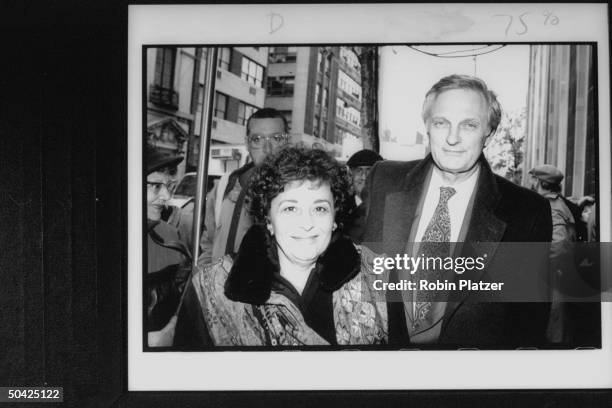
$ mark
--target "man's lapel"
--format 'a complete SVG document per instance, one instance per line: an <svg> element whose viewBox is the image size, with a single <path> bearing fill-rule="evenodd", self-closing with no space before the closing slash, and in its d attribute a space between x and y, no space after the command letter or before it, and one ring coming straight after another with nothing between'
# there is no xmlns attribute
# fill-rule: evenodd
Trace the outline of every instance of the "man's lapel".
<svg viewBox="0 0 612 408"><path fill-rule="evenodd" d="M385 201L385 210L383 220L383 250L386 256L393 257L406 251L413 223L416 217L421 196L426 189L427 177L432 164L431 156L428 156L423 160L406 175L398 192L387 194ZM406 324L406 319L403 300L401 294L387 292L388 308L389 344L400 347L404 347L410 343ZM395 282L402 278L396 269L390 271L389 280Z"/></svg>
<svg viewBox="0 0 612 408"><path fill-rule="evenodd" d="M481 164L480 175L476 187L476 194L472 211L471 218L465 241L478 243L482 242L489 243L500 243L506 228L506 223L496 216L496 212L501 196L493 173L483 155L480 159Z"/></svg>
<svg viewBox="0 0 612 408"><path fill-rule="evenodd" d="M422 195L428 186L425 186L432 162L431 156L426 157L406 175L399 192L388 194L385 199L385 209L383 223L383 244L384 252L389 256L393 256L404 253L410 236L412 225L417 215L418 206Z"/></svg>

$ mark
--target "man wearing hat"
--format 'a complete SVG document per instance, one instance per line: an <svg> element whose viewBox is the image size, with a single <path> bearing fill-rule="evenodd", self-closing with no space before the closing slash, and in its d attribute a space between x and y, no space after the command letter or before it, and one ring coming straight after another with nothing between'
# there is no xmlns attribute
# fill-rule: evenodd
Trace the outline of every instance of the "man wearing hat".
<svg viewBox="0 0 612 408"><path fill-rule="evenodd" d="M548 340L554 343L569 342L571 338L571 331L568 317L567 304L558 302L559 297L562 292L562 279L569 280L570 276L575 274L574 265L574 244L576 240L575 221L571 211L566 204L561 193L561 183L564 177L563 173L553 165L546 164L535 167L529 171L531 178L531 189L549 200L551 208L553 228L550 256L551 266L551 287L553 295L553 302L547 334Z"/></svg>
<svg viewBox="0 0 612 408"><path fill-rule="evenodd" d="M365 214L365 207L362 205L364 188L366 179L371 168L376 162L384 160L379 154L372 150L364 149L353 154L346 163L350 170L352 175L352 183L354 191L355 207L348 215L346 223L345 230L350 237L356 242L360 242L360 239L363 234Z"/></svg>
<svg viewBox="0 0 612 408"><path fill-rule="evenodd" d="M561 193L561 182L564 177L563 173L553 165L545 164L533 168L528 172L532 177L531 189L548 199L551 206L553 226L553 235L552 242L569 241L575 241L575 221L571 211L566 204Z"/></svg>
<svg viewBox="0 0 612 408"><path fill-rule="evenodd" d="M186 246L182 243L178 230L173 226L162 220L162 212L171 196L177 165L182 161L184 157L161 152L151 146L147 146L146 153L147 234L147 274L145 282L147 289L147 318L146 327L148 332L159 331L166 325L174 314L179 303L181 281L187 278L190 254Z"/></svg>
<svg viewBox="0 0 612 408"><path fill-rule="evenodd" d="M351 171L356 204L358 207L362 202L362 193L368 173L372 166L377 162L384 159L379 154L374 151L366 149L363 149L353 154L346 163Z"/></svg>

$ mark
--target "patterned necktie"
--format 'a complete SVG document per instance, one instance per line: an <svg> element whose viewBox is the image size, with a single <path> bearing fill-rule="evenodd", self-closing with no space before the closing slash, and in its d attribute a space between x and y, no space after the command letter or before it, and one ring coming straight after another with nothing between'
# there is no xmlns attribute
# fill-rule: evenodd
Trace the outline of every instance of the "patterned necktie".
<svg viewBox="0 0 612 408"><path fill-rule="evenodd" d="M440 187L440 196L438 204L421 240L419 255L424 257L441 258L442 260L450 255L450 237L451 227L448 206L448 201L457 191L451 187ZM436 296L436 291L417 291L415 314L413 318L413 329L421 327L427 327L434 323L431 321L430 310L432 305L432 301ZM443 270L435 270L420 268L416 274L415 273L417 282L423 279L430 282L434 282L442 277Z"/></svg>

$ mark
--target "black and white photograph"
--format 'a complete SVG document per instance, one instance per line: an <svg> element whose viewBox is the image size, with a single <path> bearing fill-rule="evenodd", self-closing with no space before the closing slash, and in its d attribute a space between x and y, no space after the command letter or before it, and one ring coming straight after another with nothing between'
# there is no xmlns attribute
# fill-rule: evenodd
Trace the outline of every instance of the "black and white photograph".
<svg viewBox="0 0 612 408"><path fill-rule="evenodd" d="M502 8L488 17L498 26L495 35L464 38L443 32L454 24L459 32L468 19L462 11L441 10L442 34L397 41L395 35L358 42L308 35L287 35L260 42L257 37L223 41L191 35L151 36L152 41L132 44L132 57L142 69L133 69L131 102L141 123L131 142L143 160L139 172L142 267L130 272L142 278L130 280L131 316L140 316L140 341L129 342L137 360L181 368L189 355L228 370L248 354L247 373L269 354L274 361L310 359L331 368L335 358L374 361L407 361L432 368L450 358L465 361L465 350L482 359L491 352L502 361L527 361L535 354L546 361L556 356L593 362L597 352L609 353L603 307L610 301L605 258L599 251L606 235L610 191L609 116L602 104L609 104L608 71L602 68L602 43L595 33L591 38L528 34L529 27L546 28L560 25L564 15L530 9L517 15ZM265 15L270 35L282 29L289 15L273 11ZM211 383L183 382L184 389L226 389L218 378ZM426 381L405 385L396 380L391 387L437 387ZM155 380L134 389L155 389ZM247 387L267 387L265 379ZM542 382L555 389L552 379Z"/></svg>
<svg viewBox="0 0 612 408"><path fill-rule="evenodd" d="M0 134L3 189L0 305L0 405L13 406L42 402L75 407L375 407L609 407L612 396L612 156L610 24L610 3L300 3L172 2L24 1L0 5L4 38Z"/></svg>
<svg viewBox="0 0 612 408"><path fill-rule="evenodd" d="M562 290L561 285L578 271L599 282L598 259L591 259L577 242L597 242L596 203L598 194L596 73L594 44L469 44L463 45L186 47L146 47L147 103L146 163L147 225L145 291L147 346L198 350L218 346L337 346L378 345L389 347L485 348L489 349L601 347L599 302L569 303L542 297L540 305L518 305L514 302L452 305L440 294L431 294L438 302L390 301L372 268L381 254L406 254L405 245L443 237L446 242L483 241L553 243L538 254L553 265L536 258L531 264L514 266L545 278L551 294ZM470 185L438 211L443 196L430 193L432 182L449 189L456 183ZM434 292L416 285L429 271L409 275L417 289L404 292ZM461 284L466 277L455 272L442 281ZM411 184L411 192L398 195L397 184ZM201 153L209 151L205 170L198 168ZM427 255L451 255L450 249L436 248ZM484 287L500 278L488 270ZM393 242L381 250L373 242ZM379 96L382 133L378 129ZM205 100L211 101L211 111L205 112ZM212 115L210 129L205 120L208 112ZM431 228L444 220L451 225ZM380 161L369 181L370 169ZM408 177L420 179L417 186Z"/></svg>

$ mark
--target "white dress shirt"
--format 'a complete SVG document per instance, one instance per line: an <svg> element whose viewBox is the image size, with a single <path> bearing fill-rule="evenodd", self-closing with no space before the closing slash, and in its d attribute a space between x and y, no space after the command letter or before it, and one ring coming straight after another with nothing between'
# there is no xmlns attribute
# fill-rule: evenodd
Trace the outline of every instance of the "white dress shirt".
<svg viewBox="0 0 612 408"><path fill-rule="evenodd" d="M466 179L452 185L450 185L443 180L442 172L438 167L434 165L433 170L420 217L415 241L420 242L428 225L432 218L439 201L440 195L440 187L453 187L456 192L448 201L448 206L451 228L450 238L452 242L457 242L462 225L465 218L467 207L476 184L480 171L480 167L471 175Z"/></svg>

